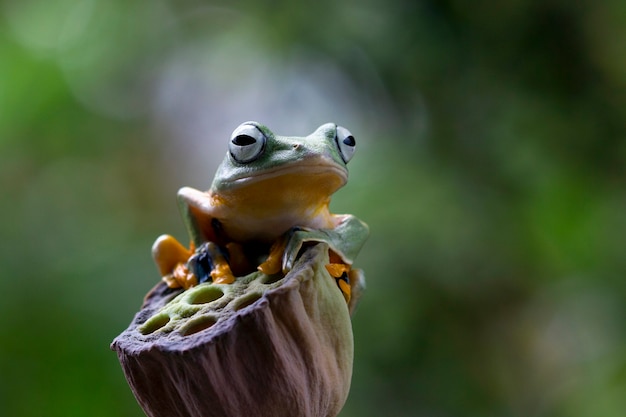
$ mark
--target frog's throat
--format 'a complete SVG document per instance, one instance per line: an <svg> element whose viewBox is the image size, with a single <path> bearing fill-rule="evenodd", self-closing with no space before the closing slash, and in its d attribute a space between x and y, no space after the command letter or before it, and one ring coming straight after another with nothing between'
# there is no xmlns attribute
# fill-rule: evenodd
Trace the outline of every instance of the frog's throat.
<svg viewBox="0 0 626 417"><path fill-rule="evenodd" d="M343 178L327 170L293 170L287 175L278 175L264 176L248 182L241 182L235 187L211 193L211 205L213 209L213 215L224 220L238 218L238 222L242 223L244 218L250 217L255 223L250 227L259 227L259 223L266 222L271 218L281 219L294 218L295 224L299 223L298 219L305 222L320 215L320 213L327 212L331 195L343 185Z"/></svg>
<svg viewBox="0 0 626 417"><path fill-rule="evenodd" d="M220 184L214 184L213 191L218 191L235 189L251 185L255 183L274 179L278 177L309 175L323 175L331 177L340 185L336 188L339 188L346 184L348 179L348 172L346 168L329 159L321 157L317 157L296 161L260 171L250 171L227 179L223 179Z"/></svg>

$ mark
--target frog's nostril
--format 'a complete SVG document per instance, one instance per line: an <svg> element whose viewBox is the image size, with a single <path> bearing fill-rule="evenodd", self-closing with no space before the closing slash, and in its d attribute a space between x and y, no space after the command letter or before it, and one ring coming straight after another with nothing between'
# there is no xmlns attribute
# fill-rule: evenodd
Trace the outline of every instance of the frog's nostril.
<svg viewBox="0 0 626 417"><path fill-rule="evenodd" d="M292 145L294 150L296 150L300 148L301 146L301 144L299 143L295 143Z"/></svg>

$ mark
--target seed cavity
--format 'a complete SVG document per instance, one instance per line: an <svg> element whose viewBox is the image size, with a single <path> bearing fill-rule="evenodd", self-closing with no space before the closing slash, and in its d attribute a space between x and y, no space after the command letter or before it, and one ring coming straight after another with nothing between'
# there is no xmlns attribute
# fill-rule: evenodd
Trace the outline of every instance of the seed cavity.
<svg viewBox="0 0 626 417"><path fill-rule="evenodd" d="M234 301L233 310L236 311L242 310L244 308L253 304L262 297L262 293L252 293L246 294Z"/></svg>
<svg viewBox="0 0 626 417"><path fill-rule="evenodd" d="M141 326L139 327L139 331L144 335L153 333L162 328L168 324L170 320L170 316L164 313L158 314L152 317L148 320Z"/></svg>
<svg viewBox="0 0 626 417"><path fill-rule="evenodd" d="M277 282L284 278L284 276L280 274L275 274L271 275L265 275L258 281L261 283L267 285L269 285Z"/></svg>
<svg viewBox="0 0 626 417"><path fill-rule="evenodd" d="M190 304L206 304L214 301L224 296L224 292L218 287L210 285L211 286L204 286L196 289L188 295L186 301Z"/></svg>
<svg viewBox="0 0 626 417"><path fill-rule="evenodd" d="M184 336L188 336L199 332L207 329L213 326L217 322L217 318L208 314L203 316L197 317L189 321L179 332Z"/></svg>

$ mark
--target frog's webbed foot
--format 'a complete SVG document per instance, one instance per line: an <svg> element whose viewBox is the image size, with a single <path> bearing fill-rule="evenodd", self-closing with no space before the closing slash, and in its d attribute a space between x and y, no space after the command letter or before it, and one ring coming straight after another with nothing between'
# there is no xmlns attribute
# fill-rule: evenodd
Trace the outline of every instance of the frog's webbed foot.
<svg viewBox="0 0 626 417"><path fill-rule="evenodd" d="M295 229L285 236L286 242L283 254L283 268L290 270L305 246L309 243L322 242L329 244L329 262L325 267L329 274L335 279L336 283L351 311L355 302L351 303L353 291L356 285L356 290L355 294L360 297L360 292L363 282L362 275L359 270L353 270L351 264L344 260L342 256L335 251L335 244L340 236L333 230L317 230Z"/></svg>
<svg viewBox="0 0 626 417"><path fill-rule="evenodd" d="M257 269L267 275L279 274L281 271L286 274L292 267L303 247L307 241L323 241L317 230L313 231L300 228L294 228L278 239L271 247L267 260L259 265ZM351 269L350 265L342 261L341 257L331 250L329 250L329 263L325 266L330 275L334 278L347 303L349 303L351 296L351 284L350 279ZM286 260L288 270L285 270L281 267ZM319 239L310 239L316 236Z"/></svg>
<svg viewBox="0 0 626 417"><path fill-rule="evenodd" d="M277 274L281 272L285 275L292 269L296 261L307 243L324 242L329 242L328 234L333 231L307 229L309 228L294 227L279 238L272 244L266 261L259 265L257 269L267 275Z"/></svg>
<svg viewBox="0 0 626 417"><path fill-rule="evenodd" d="M316 230L298 227L294 227L281 238L285 241L283 245L282 256L282 271L284 275L292 269L302 250L307 242L321 242L328 241L325 230Z"/></svg>
<svg viewBox="0 0 626 417"><path fill-rule="evenodd" d="M334 253L346 264L351 264L358 254L369 234L369 229L367 225L354 216L350 215L335 215L337 222L336 227L328 229L315 229L301 228L297 227L288 232L287 242L284 252L282 266L283 274L291 270L302 250L308 243L323 242L327 243Z"/></svg>
<svg viewBox="0 0 626 417"><path fill-rule="evenodd" d="M197 279L197 283L199 284L209 280L209 277L214 283L221 284L230 284L236 280L225 257L218 245L212 242L206 242L200 246L196 252L190 257L187 263L189 269Z"/></svg>
<svg viewBox="0 0 626 417"><path fill-rule="evenodd" d="M330 275L334 277L352 312L364 287L364 279L360 270L352 269L351 264L367 238L369 230L365 224L352 215L335 216L338 220L336 228L330 229L316 229L294 228L285 235L286 242L282 255L282 270L284 274L292 269L303 248L312 243L323 242L329 245L329 263L326 268ZM271 252L268 262L273 257Z"/></svg>
<svg viewBox="0 0 626 417"><path fill-rule="evenodd" d="M280 273L282 270L282 262L285 252L286 245L290 235L290 233L287 233L276 240L270 249L269 254L265 262L261 263L257 268L258 270L267 275L272 275Z"/></svg>
<svg viewBox="0 0 626 417"><path fill-rule="evenodd" d="M219 247L214 242L207 242L196 250L192 242L188 250L173 237L169 235L162 235L154 243L152 249L153 257L164 282L171 288L179 288L188 289L211 278L214 283L231 283L235 281L228 263Z"/></svg>

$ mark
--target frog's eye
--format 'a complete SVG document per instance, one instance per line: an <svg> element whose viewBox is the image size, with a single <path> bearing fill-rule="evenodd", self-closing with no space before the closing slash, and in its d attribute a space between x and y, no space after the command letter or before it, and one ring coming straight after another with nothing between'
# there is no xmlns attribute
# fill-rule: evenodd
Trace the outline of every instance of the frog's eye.
<svg viewBox="0 0 626 417"><path fill-rule="evenodd" d="M340 126L337 126L335 139L340 153L345 163L348 163L352 157L355 151L356 146L356 142L354 136L347 129Z"/></svg>
<svg viewBox="0 0 626 417"><path fill-rule="evenodd" d="M240 163L247 163L252 161L259 157L263 153L267 139L263 133L255 125L249 124L242 124L233 131L229 144L229 151L234 160Z"/></svg>

